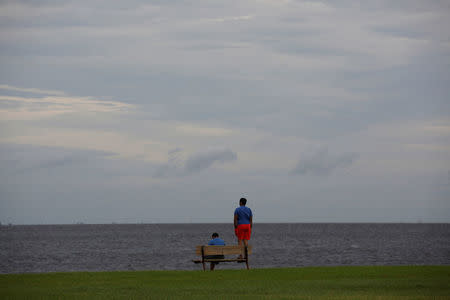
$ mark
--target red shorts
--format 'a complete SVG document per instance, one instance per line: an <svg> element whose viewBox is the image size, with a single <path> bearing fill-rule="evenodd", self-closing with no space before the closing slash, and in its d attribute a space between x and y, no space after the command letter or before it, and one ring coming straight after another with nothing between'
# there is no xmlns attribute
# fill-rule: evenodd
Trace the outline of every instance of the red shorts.
<svg viewBox="0 0 450 300"><path fill-rule="evenodd" d="M250 240L251 232L251 228L250 224L241 224L236 228L235 229L235 234L239 240Z"/></svg>

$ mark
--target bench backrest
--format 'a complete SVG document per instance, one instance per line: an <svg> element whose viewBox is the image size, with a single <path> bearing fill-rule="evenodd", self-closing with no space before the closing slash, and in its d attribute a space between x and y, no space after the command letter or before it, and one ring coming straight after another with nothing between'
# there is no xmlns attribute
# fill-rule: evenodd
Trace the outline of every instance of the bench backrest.
<svg viewBox="0 0 450 300"><path fill-rule="evenodd" d="M204 255L235 255L244 254L244 252L245 246L233 245L235 246L203 246L199 245L201 246L196 246L196 255L201 256L202 254L202 246L203 248ZM247 246L248 254L251 254L252 246Z"/></svg>

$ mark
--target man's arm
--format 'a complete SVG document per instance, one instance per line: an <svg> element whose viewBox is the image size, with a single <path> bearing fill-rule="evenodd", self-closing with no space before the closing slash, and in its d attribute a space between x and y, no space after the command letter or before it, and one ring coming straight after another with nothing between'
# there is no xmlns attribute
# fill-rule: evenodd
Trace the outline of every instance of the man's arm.
<svg viewBox="0 0 450 300"><path fill-rule="evenodd" d="M238 224L238 217L236 213L234 216L234 227L237 228Z"/></svg>
<svg viewBox="0 0 450 300"><path fill-rule="evenodd" d="M251 215L250 217L250 228L252 228L252 226L253 220L252 222L253 217Z"/></svg>

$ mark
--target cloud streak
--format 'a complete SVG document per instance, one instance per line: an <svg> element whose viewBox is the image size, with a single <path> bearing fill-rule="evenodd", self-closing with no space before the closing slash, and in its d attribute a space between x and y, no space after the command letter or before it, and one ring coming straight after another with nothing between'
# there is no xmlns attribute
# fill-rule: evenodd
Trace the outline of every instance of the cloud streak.
<svg viewBox="0 0 450 300"><path fill-rule="evenodd" d="M88 163L89 162L101 158L107 158L115 155L115 153L110 152L90 150L70 149L59 147L52 147L12 144L6 144L0 143L0 164L4 167L0 174L5 175L28 173L43 170L48 171L52 169L63 167L72 167L76 165Z"/></svg>
<svg viewBox="0 0 450 300"><path fill-rule="evenodd" d="M227 136L232 134L232 130L223 128L217 128L205 127L197 126L190 124L184 124L176 127L176 130L182 133L187 135L200 136Z"/></svg>
<svg viewBox="0 0 450 300"><path fill-rule="evenodd" d="M225 149L221 150L213 150L205 152L198 153L188 158L185 164L185 170L190 173L193 172L197 172L205 169L210 167L215 163L223 163L235 161L237 160L237 154L229 149Z"/></svg>
<svg viewBox="0 0 450 300"><path fill-rule="evenodd" d="M324 148L317 151L311 155L307 155L299 161L295 167L291 171L291 175L307 175L326 176L332 173L335 169L347 167L353 164L353 163L359 156L355 153L346 153L338 155L330 155L327 148Z"/></svg>
<svg viewBox="0 0 450 300"><path fill-rule="evenodd" d="M168 152L168 162L160 166L155 173L153 177L158 177L183 176L200 172L211 167L215 164L222 164L232 162L237 160L237 154L229 149L216 149L195 153L183 160L183 154L181 148L176 148Z"/></svg>
<svg viewBox="0 0 450 300"><path fill-rule="evenodd" d="M8 90L25 93L44 94L48 96L38 97L0 95L0 117L4 120L25 120L46 118L61 114L68 113L104 112L123 112L133 109L134 105L128 104L120 101L102 100L96 99L92 97L83 97L69 96L62 92L36 89L32 88L28 89L4 85L0 85L0 89Z"/></svg>
<svg viewBox="0 0 450 300"><path fill-rule="evenodd" d="M0 90L7 90L19 92L24 92L28 93L37 94L54 95L61 96L65 95L65 93L61 91L53 90L48 90L33 88L25 88L12 86L10 85L0 84Z"/></svg>
<svg viewBox="0 0 450 300"><path fill-rule="evenodd" d="M215 18L205 19L201 21L210 22L217 22L221 23L221 22L240 21L245 21L250 20L254 18L254 16L250 15L247 15L243 16L237 16L229 17Z"/></svg>

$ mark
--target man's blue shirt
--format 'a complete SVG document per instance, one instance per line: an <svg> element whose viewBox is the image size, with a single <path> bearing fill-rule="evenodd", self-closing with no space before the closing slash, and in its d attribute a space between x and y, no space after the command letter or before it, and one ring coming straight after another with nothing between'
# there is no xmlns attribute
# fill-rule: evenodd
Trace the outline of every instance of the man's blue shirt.
<svg viewBox="0 0 450 300"><path fill-rule="evenodd" d="M208 244L209 245L214 245L225 246L225 244L224 240L223 240L219 238L215 238L211 240L210 240Z"/></svg>
<svg viewBox="0 0 450 300"><path fill-rule="evenodd" d="M252 217L252 213L251 209L245 206L241 206L237 208L236 207L234 214L238 216L238 225L243 224L250 224L250 217Z"/></svg>

